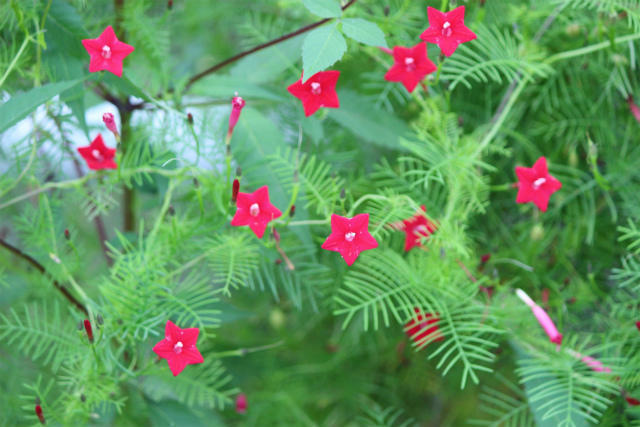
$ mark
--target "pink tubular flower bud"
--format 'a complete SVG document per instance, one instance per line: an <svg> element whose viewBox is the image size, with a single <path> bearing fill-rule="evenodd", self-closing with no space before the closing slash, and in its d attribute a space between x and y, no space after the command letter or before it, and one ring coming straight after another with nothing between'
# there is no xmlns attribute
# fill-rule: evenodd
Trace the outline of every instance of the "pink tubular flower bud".
<svg viewBox="0 0 640 427"><path fill-rule="evenodd" d="M589 356L583 356L581 360L594 371L599 372L611 373L611 369L609 367L605 367L602 362Z"/></svg>
<svg viewBox="0 0 640 427"><path fill-rule="evenodd" d="M113 133L116 138L119 138L119 133L115 122L114 115L108 112L103 114L103 121L107 128Z"/></svg>
<svg viewBox="0 0 640 427"><path fill-rule="evenodd" d="M555 325L544 309L535 304L535 303L522 289L517 289L516 293L519 298L529 306L540 324L547 334L551 342L561 345L563 336L558 331Z"/></svg>
<svg viewBox="0 0 640 427"><path fill-rule="evenodd" d="M628 95L627 102L630 110L635 119L639 122L640 122L640 109L635 103L632 95Z"/></svg>
<svg viewBox="0 0 640 427"><path fill-rule="evenodd" d="M36 404L35 407L35 412L41 424L46 424L46 421L44 417L42 408L40 404Z"/></svg>
<svg viewBox="0 0 640 427"><path fill-rule="evenodd" d="M229 124L228 135L232 134L236 124L240 116L241 112L245 105L244 99L240 97L236 95L232 99L232 111L229 120Z"/></svg>
<svg viewBox="0 0 640 427"><path fill-rule="evenodd" d="M390 55L393 55L393 51L390 49L385 47L379 46L379 49L383 52Z"/></svg>
<svg viewBox="0 0 640 427"><path fill-rule="evenodd" d="M236 412L240 414L244 414L247 410L248 405L247 398L245 394L239 394L236 399L235 405L236 407Z"/></svg>

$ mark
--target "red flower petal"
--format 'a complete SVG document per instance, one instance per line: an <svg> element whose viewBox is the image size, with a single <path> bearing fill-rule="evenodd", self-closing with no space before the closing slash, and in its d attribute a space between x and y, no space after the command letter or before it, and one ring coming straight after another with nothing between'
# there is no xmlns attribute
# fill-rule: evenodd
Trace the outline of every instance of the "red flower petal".
<svg viewBox="0 0 640 427"><path fill-rule="evenodd" d="M369 214L361 214L357 215L352 218L348 218L333 214L331 218L331 223L332 231L325 241L322 245L322 249L339 252L347 264L352 265L362 251L373 249L377 247L378 243L368 230Z"/></svg>
<svg viewBox="0 0 640 427"><path fill-rule="evenodd" d="M562 187L561 182L549 174L545 157L540 157L533 166L529 168L518 166L514 170L519 179L518 188L518 193L516 199L516 203L522 203L533 202L541 211L546 212L550 196Z"/></svg>
<svg viewBox="0 0 640 427"><path fill-rule="evenodd" d="M331 108L339 108L339 100L335 88L340 72L333 70L319 72L310 77L305 83L302 83L302 79L290 85L287 89L292 95L301 100L306 116L313 115L320 107Z"/></svg>

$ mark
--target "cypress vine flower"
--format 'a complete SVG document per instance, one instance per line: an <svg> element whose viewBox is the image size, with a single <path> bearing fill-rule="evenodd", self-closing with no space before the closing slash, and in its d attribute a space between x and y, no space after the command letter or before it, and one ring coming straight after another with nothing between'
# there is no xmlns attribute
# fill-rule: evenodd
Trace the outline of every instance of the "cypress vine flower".
<svg viewBox="0 0 640 427"><path fill-rule="evenodd" d="M134 51L134 47L118 40L112 27L108 25L97 39L83 39L82 43L90 56L90 60L89 71L93 73L102 70L106 70L120 77L122 76L123 62L124 58Z"/></svg>
<svg viewBox="0 0 640 427"><path fill-rule="evenodd" d="M545 157L540 157L531 168L518 166L514 169L519 180L518 185L518 191L516 203L522 203L533 202L543 213L547 210L549 199L551 195L562 187L561 182L549 174Z"/></svg>
<svg viewBox="0 0 640 427"><path fill-rule="evenodd" d="M269 222L280 217L282 215L281 211L270 203L268 190L268 186L264 186L251 193L245 193L239 192L237 198L237 210L231 222L231 226L249 226L258 238L262 238Z"/></svg>
<svg viewBox="0 0 640 427"><path fill-rule="evenodd" d="M410 251L413 247L422 247L421 238L430 236L436 229L435 224L427 219L425 215L421 213L418 213L410 218L402 221L401 229L405 232L406 236L405 241L405 252ZM426 213L426 206L422 204L421 210Z"/></svg>
<svg viewBox="0 0 640 427"><path fill-rule="evenodd" d="M355 215L352 219L333 214L331 217L331 225L332 231L321 247L326 250L339 252L348 265L352 265L362 251L373 249L377 247L378 243L368 230L369 218L369 213Z"/></svg>
<svg viewBox="0 0 640 427"><path fill-rule="evenodd" d="M640 331L640 321L638 321L635 323L638 330Z"/></svg>
<svg viewBox="0 0 640 427"><path fill-rule="evenodd" d="M529 306L540 324L547 334L551 342L561 345L563 336L558 331L554 323L545 311L540 307L521 289L516 289L516 293L519 298Z"/></svg>
<svg viewBox="0 0 640 427"><path fill-rule="evenodd" d="M167 360L170 369L173 375L176 376L181 373L188 364L196 364L203 363L203 358L196 346L199 333L199 328L189 328L181 329L170 321L167 321L165 328L165 338L160 341L154 346L153 350L159 357Z"/></svg>
<svg viewBox="0 0 640 427"><path fill-rule="evenodd" d="M419 83L429 74L437 70L436 65L427 57L427 48L426 43L422 42L412 47L394 46L393 51L394 63L384 76L385 80L393 82L401 82L408 92L412 92Z"/></svg>
<svg viewBox="0 0 640 427"><path fill-rule="evenodd" d="M428 343L435 341L441 341L445 338L440 334L438 324L439 320L438 313L433 314L429 313L423 313L419 308L414 308L415 313L417 314L416 318L412 318L405 326L405 332L414 343L419 345L422 342L431 336L432 336ZM434 325L430 327L429 325Z"/></svg>
<svg viewBox="0 0 640 427"><path fill-rule="evenodd" d="M304 83L302 83L302 78L288 87L288 91L302 102L306 117L313 115L320 107L331 108L339 108L339 100L335 88L340 72L335 70L323 71L317 73L312 76Z"/></svg>
<svg viewBox="0 0 640 427"><path fill-rule="evenodd" d="M459 44L473 40L477 38L476 34L471 31L464 23L465 6L461 6L449 12L445 13L431 7L427 8L429 27L419 37L426 42L437 44L444 55L448 57L452 55L459 45Z"/></svg>
<svg viewBox="0 0 640 427"><path fill-rule="evenodd" d="M101 134L98 134L96 138L91 143L89 146L76 148L77 150L84 159L91 170L113 169L117 169L117 165L114 160L116 152L116 149L108 148L104 143Z"/></svg>
<svg viewBox="0 0 640 427"><path fill-rule="evenodd" d="M247 398L245 394L241 393L236 397L235 406L236 412L240 414L244 414L247 410L248 405Z"/></svg>

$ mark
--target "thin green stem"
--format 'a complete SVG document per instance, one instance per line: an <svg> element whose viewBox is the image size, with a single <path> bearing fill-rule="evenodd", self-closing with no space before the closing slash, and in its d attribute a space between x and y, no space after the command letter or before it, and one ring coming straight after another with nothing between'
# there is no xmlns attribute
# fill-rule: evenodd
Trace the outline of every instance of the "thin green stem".
<svg viewBox="0 0 640 427"><path fill-rule="evenodd" d="M16 55L5 72L0 80L0 87L1 87L15 66L16 66L17 62L23 53L30 40L32 40L31 35L27 35Z"/></svg>
<svg viewBox="0 0 640 427"><path fill-rule="evenodd" d="M544 62L547 64L551 64L558 61L573 58L597 51L605 49L613 45L629 41L640 39L640 32L635 34L632 34L615 38L613 42L609 41L599 43L581 48L558 53L547 58Z"/></svg>

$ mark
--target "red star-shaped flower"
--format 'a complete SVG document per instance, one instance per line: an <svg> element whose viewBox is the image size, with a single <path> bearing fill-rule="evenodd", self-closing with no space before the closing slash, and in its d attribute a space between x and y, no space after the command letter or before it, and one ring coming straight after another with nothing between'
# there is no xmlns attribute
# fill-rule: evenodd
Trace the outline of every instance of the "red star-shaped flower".
<svg viewBox="0 0 640 427"><path fill-rule="evenodd" d="M444 13L434 8L430 7L427 8L429 27L421 34L420 38L427 42L433 43L438 45L444 55L448 57L452 55L457 48L459 44L473 40L478 37L464 24L464 18L465 6L460 6L450 12Z"/></svg>
<svg viewBox="0 0 640 427"><path fill-rule="evenodd" d="M109 71L119 77L121 77L123 67L122 62L124 58L134 51L134 47L118 40L111 26L107 26L100 36L95 39L83 39L82 43L90 56L89 72L95 72L105 70Z"/></svg>
<svg viewBox="0 0 640 427"><path fill-rule="evenodd" d="M418 84L423 80L425 76L437 70L436 65L427 57L427 48L426 43L422 42L412 47L395 46L393 49L394 65L388 70L384 77L386 81L401 82L409 92L412 92Z"/></svg>
<svg viewBox="0 0 640 427"><path fill-rule="evenodd" d="M317 73L312 76L304 83L302 83L302 78L288 87L288 91L294 96L302 101L304 110L307 117L315 113L320 107L333 108L339 108L339 100L335 88L340 72L335 70L323 71Z"/></svg>
<svg viewBox="0 0 640 427"><path fill-rule="evenodd" d="M405 326L405 331L414 343L419 345L424 341L429 339L429 343L433 341L441 341L445 338L439 333L439 329L437 324L440 320L437 313L434 315L430 313L425 314L417 308L414 308L415 313L417 314L417 318L412 318ZM432 328L428 326L433 324Z"/></svg>
<svg viewBox="0 0 640 427"><path fill-rule="evenodd" d="M348 218L333 214L331 217L331 224L332 232L322 245L322 249L339 252L348 265L352 265L362 251L376 248L378 243L368 230L369 213L356 215L352 218Z"/></svg>
<svg viewBox="0 0 640 427"><path fill-rule="evenodd" d="M421 239L430 235L436 230L436 225L427 219L422 213L419 213L410 218L402 221L402 230L406 233L405 246L404 250L407 252L413 248L413 247L422 246ZM426 208L423 204L421 207L422 211L426 212Z"/></svg>
<svg viewBox="0 0 640 427"><path fill-rule="evenodd" d="M117 169L117 165L114 160L116 152L116 149L108 148L104 143L100 133L99 133L89 146L81 147L77 148L77 150L84 159L91 170L111 169Z"/></svg>
<svg viewBox="0 0 640 427"><path fill-rule="evenodd" d="M167 360L170 369L174 376L180 374L188 364L194 364L203 363L203 358L196 346L197 339L199 334L199 328L190 328L182 329L178 327L170 321L167 321L165 329L165 338L160 341L154 346L153 350L159 357Z"/></svg>
<svg viewBox="0 0 640 427"><path fill-rule="evenodd" d="M562 186L561 182L549 174L545 157L540 157L531 168L516 166L515 171L519 179L516 203L522 203L533 202L541 211L546 212L550 195L559 190Z"/></svg>
<svg viewBox="0 0 640 427"><path fill-rule="evenodd" d="M269 198L268 187L264 186L251 193L238 193L237 198L237 210L231 222L231 226L244 226L248 225L258 238L262 238L269 222L281 216L281 211L270 203Z"/></svg>

